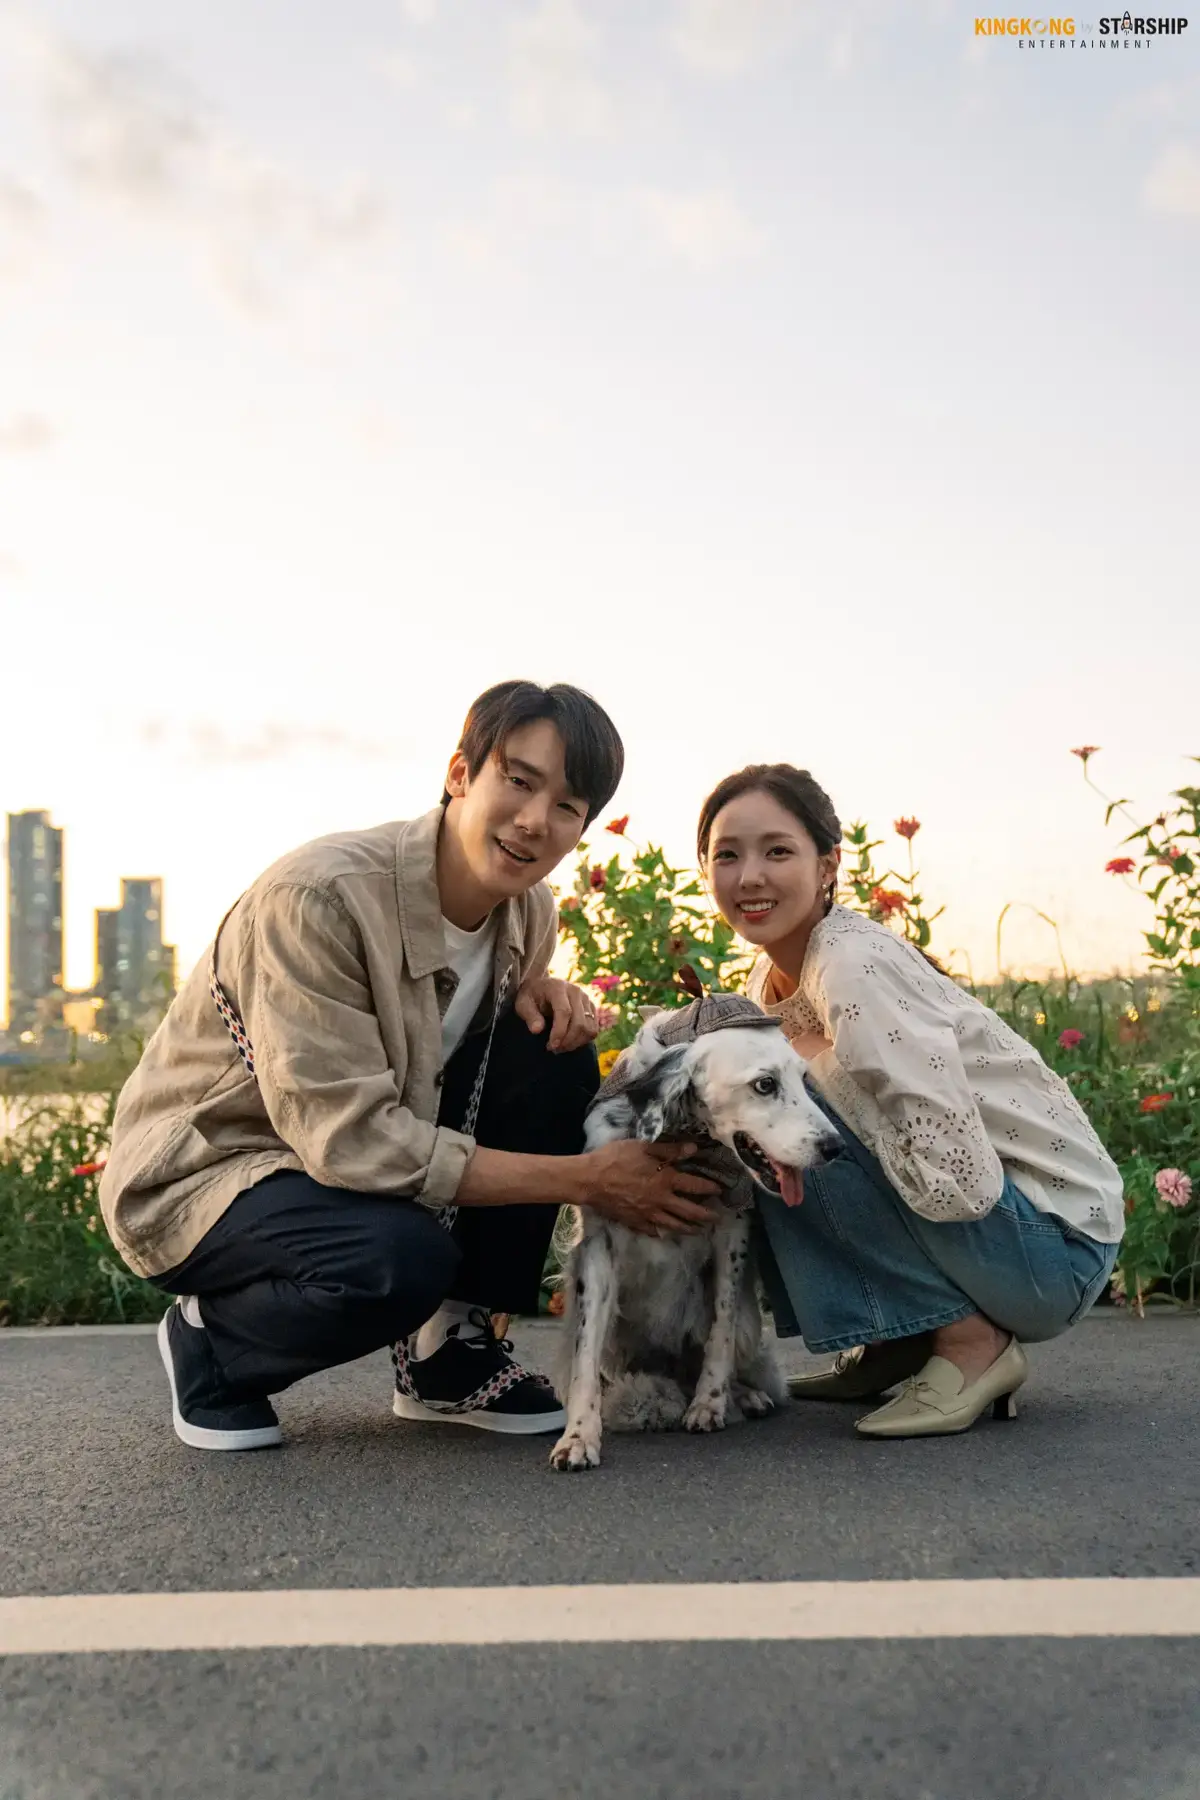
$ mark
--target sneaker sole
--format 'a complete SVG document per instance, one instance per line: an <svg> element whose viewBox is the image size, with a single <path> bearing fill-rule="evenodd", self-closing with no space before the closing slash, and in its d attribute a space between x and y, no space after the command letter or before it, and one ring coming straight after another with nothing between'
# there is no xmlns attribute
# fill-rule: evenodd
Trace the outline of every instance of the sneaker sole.
<svg viewBox="0 0 1200 1800"><path fill-rule="evenodd" d="M561 1434L566 1425L566 1415L563 1409L536 1415L507 1415L476 1411L468 1413L453 1413L439 1411L417 1400L395 1393L393 1400L393 1412L397 1417L415 1421L467 1426L508 1435Z"/></svg>
<svg viewBox="0 0 1200 1800"><path fill-rule="evenodd" d="M276 1446L282 1443L282 1432L278 1425L235 1431L201 1427L189 1424L183 1417L179 1407L172 1359L170 1353L167 1322L168 1315L164 1314L156 1331L160 1356L167 1374L171 1392L173 1425L177 1437L189 1447L218 1452L246 1451Z"/></svg>

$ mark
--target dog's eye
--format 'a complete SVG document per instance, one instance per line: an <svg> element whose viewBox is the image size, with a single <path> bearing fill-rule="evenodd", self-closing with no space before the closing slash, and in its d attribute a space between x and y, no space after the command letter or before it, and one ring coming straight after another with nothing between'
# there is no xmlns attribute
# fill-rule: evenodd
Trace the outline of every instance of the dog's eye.
<svg viewBox="0 0 1200 1800"><path fill-rule="evenodd" d="M765 1097L771 1096L779 1091L779 1082L775 1077L763 1075L755 1079L752 1084L753 1091L758 1095Z"/></svg>

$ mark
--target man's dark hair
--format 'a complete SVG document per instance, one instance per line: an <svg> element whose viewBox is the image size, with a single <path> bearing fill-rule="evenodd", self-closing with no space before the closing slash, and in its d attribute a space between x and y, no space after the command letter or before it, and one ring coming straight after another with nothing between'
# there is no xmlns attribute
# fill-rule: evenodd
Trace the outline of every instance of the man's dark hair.
<svg viewBox="0 0 1200 1800"><path fill-rule="evenodd" d="M717 815L730 802L749 792L761 791L770 795L802 825L822 856L834 849L841 841L842 829L831 800L809 772L785 763L750 765L724 778L704 801L699 818L697 837L697 856L702 866L707 862L710 836Z"/></svg>
<svg viewBox="0 0 1200 1800"><path fill-rule="evenodd" d="M490 757L501 755L512 731L545 718L554 724L563 742L566 780L572 793L587 803L587 825L614 795L623 773L625 748L608 714L590 695L573 686L559 682L547 688L526 680L509 680L490 687L471 704L457 745L466 759L469 774L473 780Z"/></svg>

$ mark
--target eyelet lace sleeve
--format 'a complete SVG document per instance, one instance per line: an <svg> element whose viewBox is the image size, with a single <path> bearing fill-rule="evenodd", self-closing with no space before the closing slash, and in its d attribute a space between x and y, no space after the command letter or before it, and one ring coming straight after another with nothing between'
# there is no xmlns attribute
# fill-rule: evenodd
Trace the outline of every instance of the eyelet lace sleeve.
<svg viewBox="0 0 1200 1800"><path fill-rule="evenodd" d="M891 1182L914 1211L934 1221L963 1221L985 1216L999 1199L1004 1183L1003 1166L989 1138L962 1060L951 1001L941 994L942 981L908 970L908 947L896 944L896 955L850 939L831 948L822 983L829 1036L838 1068L877 1106L873 1147Z"/></svg>

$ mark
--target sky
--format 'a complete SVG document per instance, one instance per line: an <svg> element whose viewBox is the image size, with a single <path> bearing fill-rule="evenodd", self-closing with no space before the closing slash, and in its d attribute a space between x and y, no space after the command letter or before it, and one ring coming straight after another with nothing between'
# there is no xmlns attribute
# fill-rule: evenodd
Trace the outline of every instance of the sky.
<svg viewBox="0 0 1200 1800"><path fill-rule="evenodd" d="M1120 845L1070 748L1098 743L1094 779L1148 816L1195 771L1196 733L1200 226L1200 24L1137 49L1099 50L1098 15L1078 14L1073 51L977 37L968 8L935 0L339 0L211 0L201 9L131 0L33 0L0 8L0 810L46 807L67 831L68 985L91 981L94 907L116 903L121 874L163 876L167 933L190 968L228 905L275 856L320 833L412 816L434 802L467 705L480 688L510 675L581 683L607 705L626 741L629 832L687 862L699 803L713 781L749 760L787 759L813 769L846 821L917 815L923 893L945 909L934 944L983 979L996 970L996 917L1008 903L1000 961L1029 969L1054 963L1053 917L1075 970L1133 966L1147 907L1103 866Z"/></svg>

